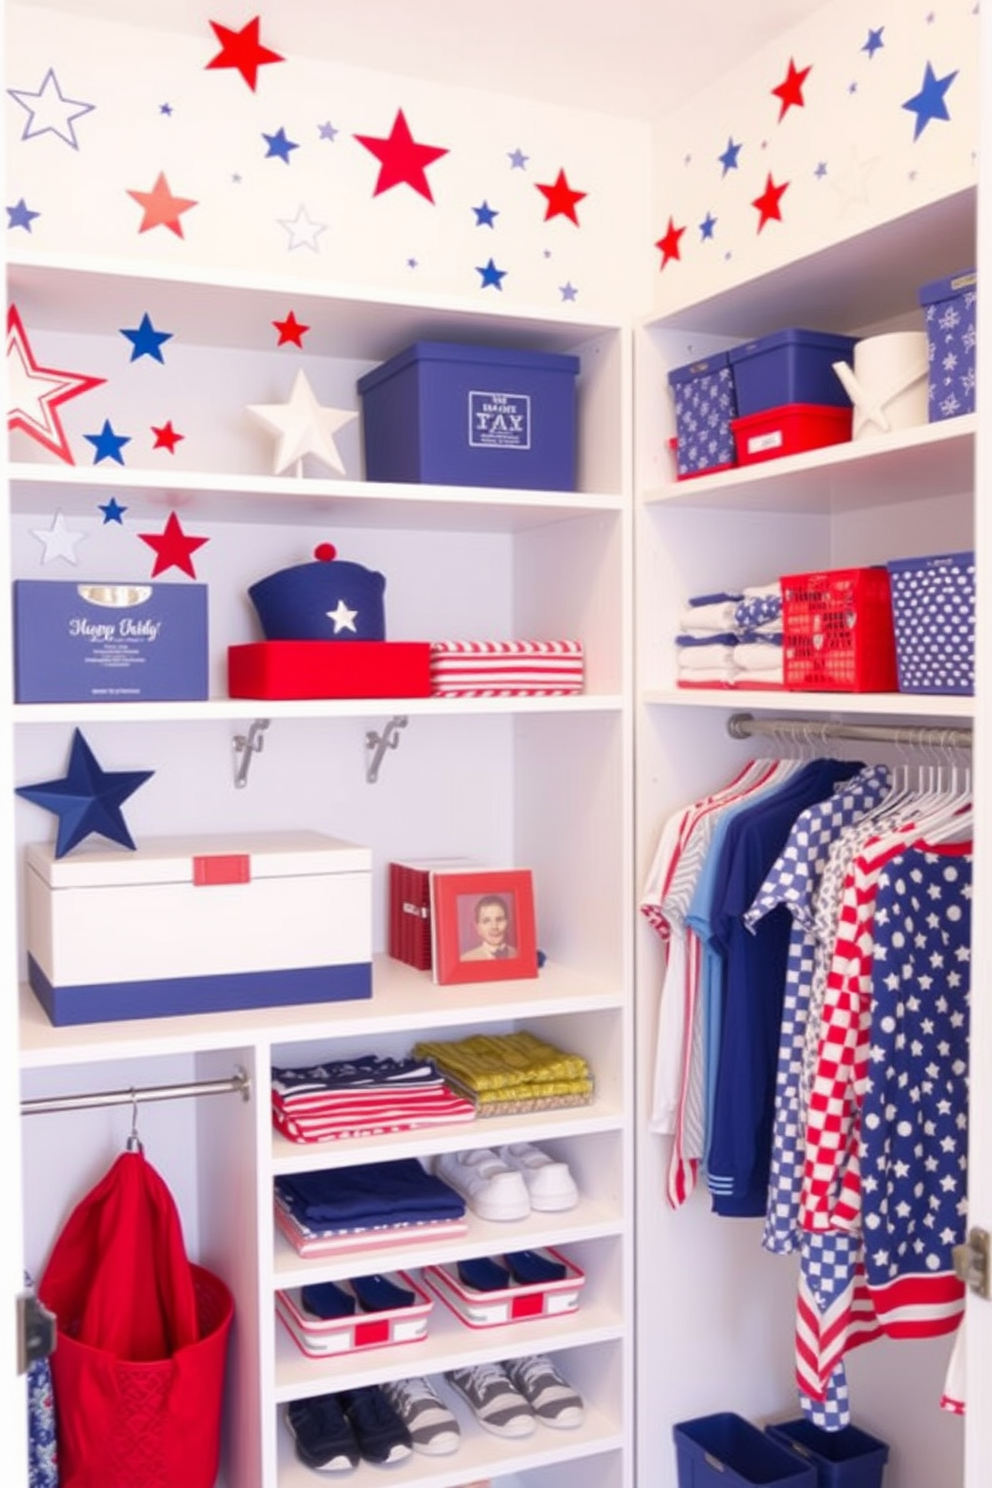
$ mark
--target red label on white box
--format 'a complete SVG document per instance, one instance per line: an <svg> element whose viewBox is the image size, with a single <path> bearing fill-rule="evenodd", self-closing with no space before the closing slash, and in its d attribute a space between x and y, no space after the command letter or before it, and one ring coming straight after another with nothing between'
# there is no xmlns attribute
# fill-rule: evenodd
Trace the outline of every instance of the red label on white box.
<svg viewBox="0 0 992 1488"><path fill-rule="evenodd" d="M246 854L230 854L228 855L197 855L192 859L193 873L193 884L198 887L246 883L251 882L251 869L250 856Z"/></svg>

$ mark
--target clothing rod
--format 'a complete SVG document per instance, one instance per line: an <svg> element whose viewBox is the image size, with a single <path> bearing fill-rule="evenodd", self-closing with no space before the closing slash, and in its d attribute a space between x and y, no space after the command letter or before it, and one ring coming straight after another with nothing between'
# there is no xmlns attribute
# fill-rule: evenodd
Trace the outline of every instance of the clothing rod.
<svg viewBox="0 0 992 1488"><path fill-rule="evenodd" d="M117 1105L134 1105L139 1103L234 1093L240 1093L245 1101L250 1097L251 1081L246 1071L239 1067L232 1077L179 1084L132 1088L68 1096L60 1096L23 1100L21 1104L21 1115L29 1115Z"/></svg>
<svg viewBox="0 0 992 1488"><path fill-rule="evenodd" d="M948 749L971 749L973 736L970 729L933 726L916 726L850 723L824 719L786 717L758 718L746 713L732 715L728 721L728 731L733 738L742 739L756 734L775 737L798 737L817 742L829 739L841 739L870 742L884 742L915 747L934 747Z"/></svg>

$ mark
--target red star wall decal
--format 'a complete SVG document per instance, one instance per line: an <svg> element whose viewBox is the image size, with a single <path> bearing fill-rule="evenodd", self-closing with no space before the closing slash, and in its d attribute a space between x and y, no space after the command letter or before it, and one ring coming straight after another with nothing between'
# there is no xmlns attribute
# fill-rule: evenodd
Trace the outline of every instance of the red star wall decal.
<svg viewBox="0 0 992 1488"><path fill-rule="evenodd" d="M752 201L752 205L759 211L758 233L769 220L782 220L780 206L782 196L787 189L790 183L786 181L780 185L775 185L769 172L764 191L760 196Z"/></svg>
<svg viewBox="0 0 992 1488"><path fill-rule="evenodd" d="M172 567L179 568L192 578L196 578L191 554L205 544L209 538L189 536L185 533L175 512L171 512L162 534L142 533L137 535L156 552L156 557L151 577L155 577Z"/></svg>
<svg viewBox="0 0 992 1488"><path fill-rule="evenodd" d="M804 107L805 103L802 93L803 84L811 71L811 65L800 70L796 69L794 59L790 58L788 70L785 80L770 92L780 100L779 122L791 106Z"/></svg>
<svg viewBox="0 0 992 1488"><path fill-rule="evenodd" d="M402 110L398 110L389 136L385 138L355 135L356 139L380 161L380 170L373 195L378 195L400 184L407 184L433 203L433 197L426 176L426 167L447 153L448 149L418 143L414 141Z"/></svg>
<svg viewBox="0 0 992 1488"><path fill-rule="evenodd" d="M304 335L312 327L297 321L294 312L290 311L287 317L281 321L272 321L273 325L279 333L277 345L292 344L302 349Z"/></svg>
<svg viewBox="0 0 992 1488"><path fill-rule="evenodd" d="M154 437L153 448L165 448L170 453L175 453L175 446L186 436L174 430L170 419L162 427L150 426Z"/></svg>
<svg viewBox="0 0 992 1488"><path fill-rule="evenodd" d="M238 71L252 90L256 89L258 69L261 65L284 61L284 56L260 44L260 19L258 15L238 32L212 20L209 23L221 45L221 51L206 64L207 69L219 69L232 68Z"/></svg>
<svg viewBox="0 0 992 1488"><path fill-rule="evenodd" d="M9 397L8 428L21 430L67 463L75 463L58 411L61 404L78 395L103 384L106 379L42 366L36 360L17 308L9 305L7 324L7 376Z"/></svg>
<svg viewBox="0 0 992 1488"><path fill-rule="evenodd" d="M562 168L553 184L549 185L538 184L537 189L545 196L547 203L544 221L546 221L558 215L563 215L579 226L576 211L577 203L586 196L586 192L576 191L569 187L565 173Z"/></svg>
<svg viewBox="0 0 992 1488"><path fill-rule="evenodd" d="M663 237L654 244L662 252L661 270L672 260L680 260L680 240L687 228L683 227L675 227L673 219L670 215L667 229Z"/></svg>
<svg viewBox="0 0 992 1488"><path fill-rule="evenodd" d="M144 232L159 226L167 227L181 239L184 235L180 215L199 203L195 200L176 197L171 192L164 172L160 172L151 191L143 192L129 189L127 194L142 206L144 215L138 230Z"/></svg>

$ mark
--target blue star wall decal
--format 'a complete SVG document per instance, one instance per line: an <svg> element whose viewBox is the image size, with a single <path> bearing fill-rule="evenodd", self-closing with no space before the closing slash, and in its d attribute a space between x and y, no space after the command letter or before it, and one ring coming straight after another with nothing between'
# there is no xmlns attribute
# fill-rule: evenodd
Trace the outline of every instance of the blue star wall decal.
<svg viewBox="0 0 992 1488"><path fill-rule="evenodd" d="M109 420L105 420L102 430L97 434L84 434L85 439L94 446L95 452L93 464L97 464L106 459L111 459L122 465L125 463L121 451L124 445L131 442L131 436L118 435L114 432Z"/></svg>
<svg viewBox="0 0 992 1488"><path fill-rule="evenodd" d="M339 130L328 121L318 126L318 134L320 139L325 139L333 142L338 134Z"/></svg>
<svg viewBox="0 0 992 1488"><path fill-rule="evenodd" d="M511 169L526 169L526 165L529 158L519 147L515 150L508 153Z"/></svg>
<svg viewBox="0 0 992 1488"><path fill-rule="evenodd" d="M579 290L568 281L564 285L560 286L560 292L563 302L575 302Z"/></svg>
<svg viewBox="0 0 992 1488"><path fill-rule="evenodd" d="M111 497L107 503L98 505L98 509L104 514L104 525L111 523L123 524L123 515L128 508L119 504L115 498Z"/></svg>
<svg viewBox="0 0 992 1488"><path fill-rule="evenodd" d="M738 158L742 145L741 141L736 143L730 136L725 151L717 158L724 168L722 173L725 177L729 170L739 168Z"/></svg>
<svg viewBox="0 0 992 1488"><path fill-rule="evenodd" d="M20 138L26 140L51 132L75 149L79 148L74 127L75 120L94 110L95 105L63 95L54 70L49 68L37 92L9 88L7 93L30 115Z"/></svg>
<svg viewBox="0 0 992 1488"><path fill-rule="evenodd" d="M501 282L507 271L499 271L491 257L486 266L476 266L476 271L481 275L481 283L480 288L493 287L501 291L503 286Z"/></svg>
<svg viewBox="0 0 992 1488"><path fill-rule="evenodd" d="M6 208L8 215L8 228L22 228L31 233L31 222L40 216L39 212L29 209L23 197L17 203Z"/></svg>
<svg viewBox="0 0 992 1488"><path fill-rule="evenodd" d="M883 26L876 29L869 28L867 40L860 49L868 55L870 61L874 56L875 52L884 46L882 35L885 28Z"/></svg>
<svg viewBox="0 0 992 1488"><path fill-rule="evenodd" d="M99 764L79 728L74 731L67 774L61 779L16 788L17 795L57 815L58 823L55 856L61 858L90 835L97 834L132 850L135 845L123 817L121 806L155 771L105 772Z"/></svg>
<svg viewBox="0 0 992 1488"><path fill-rule="evenodd" d="M298 148L298 144L288 139L282 126L274 135L263 134L263 138L266 142L268 147L265 158L276 157L281 159L288 164L290 152Z"/></svg>
<svg viewBox="0 0 992 1488"><path fill-rule="evenodd" d="M137 328L121 328L120 333L133 344L130 359L132 362L143 356L149 356L161 363L165 363L161 351L161 346L172 337L173 333L156 331L147 312L145 312Z"/></svg>
<svg viewBox="0 0 992 1488"><path fill-rule="evenodd" d="M937 119L946 121L950 119L945 100L945 95L958 74L957 69L938 80L932 66L928 60L925 69L923 82L919 92L904 103L901 107L916 114L914 133L914 141L918 138L931 120Z"/></svg>
<svg viewBox="0 0 992 1488"><path fill-rule="evenodd" d="M712 240L717 219L708 211L705 218L699 224L699 229L701 237L701 241Z"/></svg>
<svg viewBox="0 0 992 1488"><path fill-rule="evenodd" d="M491 208L485 200L480 206L471 208L476 215L476 226L487 226L491 228L494 226L495 218L499 215L498 211Z"/></svg>

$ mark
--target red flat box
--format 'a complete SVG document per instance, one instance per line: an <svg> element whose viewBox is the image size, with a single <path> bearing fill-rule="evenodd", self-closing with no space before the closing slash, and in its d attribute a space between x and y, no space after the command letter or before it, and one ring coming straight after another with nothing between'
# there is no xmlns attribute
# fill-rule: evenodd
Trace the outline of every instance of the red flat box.
<svg viewBox="0 0 992 1488"><path fill-rule="evenodd" d="M328 641L264 641L228 647L228 692L231 697L276 700L425 697L431 696L430 643L424 642Z"/></svg>
<svg viewBox="0 0 992 1488"><path fill-rule="evenodd" d="M777 407L731 420L738 464L747 464L790 455L851 440L854 408L796 403Z"/></svg>

